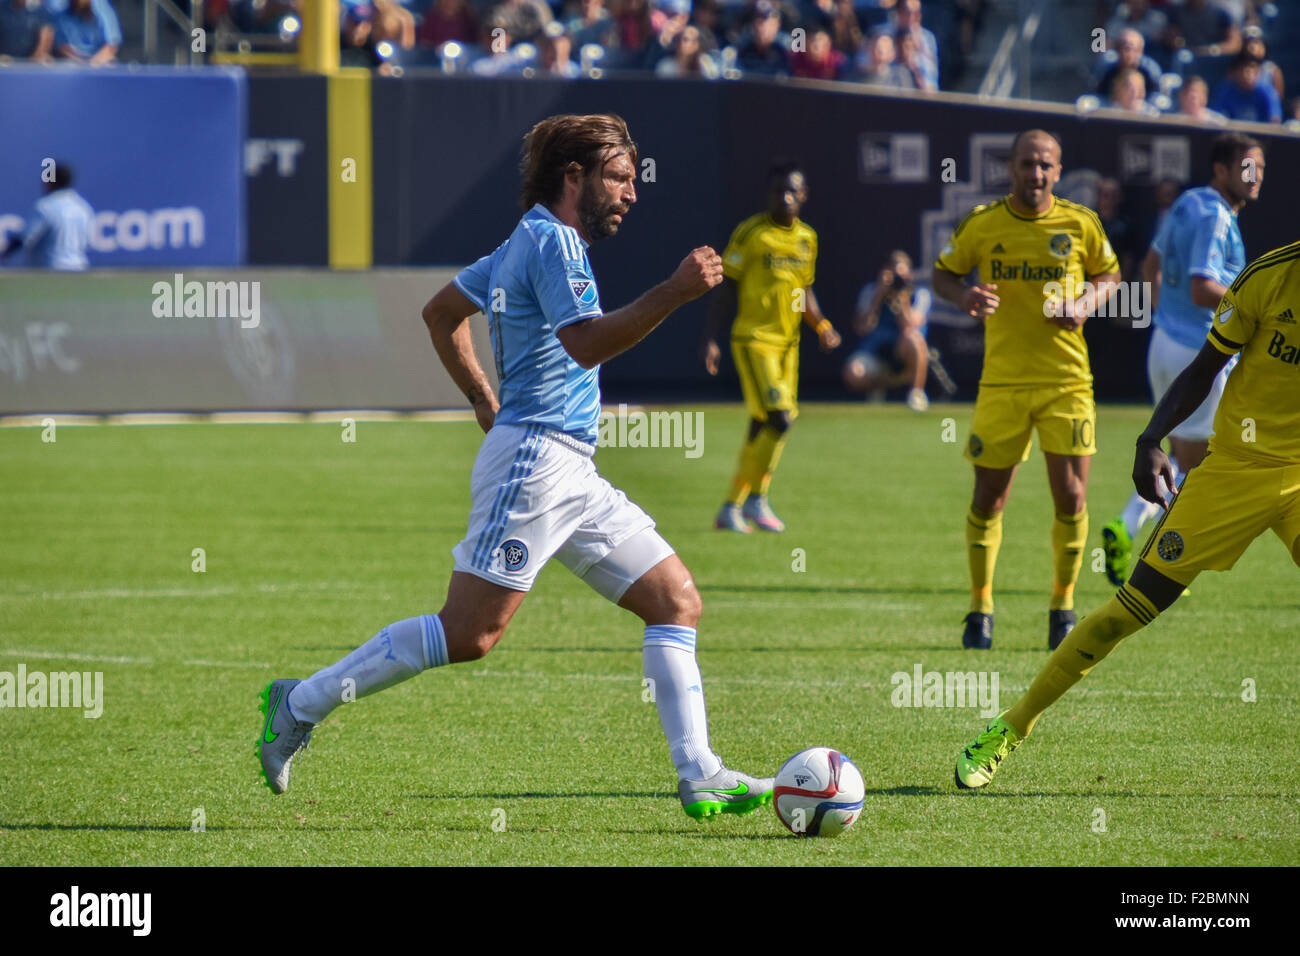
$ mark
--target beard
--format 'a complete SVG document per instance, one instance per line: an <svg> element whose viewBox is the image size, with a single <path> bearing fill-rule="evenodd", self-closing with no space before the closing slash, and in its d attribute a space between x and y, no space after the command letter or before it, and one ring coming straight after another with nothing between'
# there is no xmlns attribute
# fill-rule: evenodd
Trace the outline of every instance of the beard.
<svg viewBox="0 0 1300 956"><path fill-rule="evenodd" d="M617 232L620 224L612 219L616 215L625 215L629 208L620 201L602 201L590 184L583 191L579 199L577 211L582 230L591 242L614 236Z"/></svg>

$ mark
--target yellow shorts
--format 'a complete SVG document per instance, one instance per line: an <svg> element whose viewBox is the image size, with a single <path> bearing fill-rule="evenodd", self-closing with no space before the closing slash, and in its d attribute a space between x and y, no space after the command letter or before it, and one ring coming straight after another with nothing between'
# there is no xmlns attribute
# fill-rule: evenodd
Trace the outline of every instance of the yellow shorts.
<svg viewBox="0 0 1300 956"><path fill-rule="evenodd" d="M747 409L752 419L765 422L771 411L787 411L791 420L797 416L798 342L782 347L759 342L731 340L732 353L739 376Z"/></svg>
<svg viewBox="0 0 1300 956"><path fill-rule="evenodd" d="M1044 452L1072 456L1089 456L1095 454L1096 413L1091 386L1043 387L987 386L979 388L965 457L975 465L995 469L1010 469L1029 458L1033 429L1037 428L1041 447Z"/></svg>
<svg viewBox="0 0 1300 956"><path fill-rule="evenodd" d="M1300 465L1270 466L1219 453L1208 454L1201 464L1188 473L1181 490L1144 547L1140 559L1161 574L1183 585L1189 584L1201 570L1230 570L1251 543L1270 528L1280 537L1296 563L1300 565Z"/></svg>

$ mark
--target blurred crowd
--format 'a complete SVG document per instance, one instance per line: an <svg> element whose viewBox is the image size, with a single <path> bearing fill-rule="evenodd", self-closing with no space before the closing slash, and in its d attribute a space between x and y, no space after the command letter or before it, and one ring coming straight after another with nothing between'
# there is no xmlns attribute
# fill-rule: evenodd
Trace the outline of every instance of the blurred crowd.
<svg viewBox="0 0 1300 956"><path fill-rule="evenodd" d="M566 77L592 75L592 69L647 72L712 79L753 74L833 80L904 89L935 90L954 82L964 67L987 0L554 0L340 0L340 42L345 63L369 62L389 70L411 63L485 75L520 73ZM115 58L123 37L111 0L0 0L0 57L45 61L60 58L107 62ZM301 0L207 0L204 24L210 29L221 25L240 34L279 34L287 40L301 29Z"/></svg>
<svg viewBox="0 0 1300 956"><path fill-rule="evenodd" d="M1294 0L1278 4L1244 0L1100 0L1096 20L1105 25L1105 49L1094 62L1094 88L1080 99L1098 105L1152 116L1177 114L1207 125L1221 125L1230 120L1284 123L1300 129L1300 96L1287 100L1286 70L1270 55L1271 31L1284 40L1280 16L1293 14ZM1297 49L1293 37L1278 46L1293 72Z"/></svg>

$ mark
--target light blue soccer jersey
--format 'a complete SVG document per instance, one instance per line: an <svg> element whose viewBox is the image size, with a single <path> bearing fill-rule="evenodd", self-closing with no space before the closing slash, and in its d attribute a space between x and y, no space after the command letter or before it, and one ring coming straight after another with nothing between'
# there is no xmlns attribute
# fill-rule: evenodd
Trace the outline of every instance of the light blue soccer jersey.
<svg viewBox="0 0 1300 956"><path fill-rule="evenodd" d="M93 209L74 189L66 188L50 192L37 201L23 238L29 261L33 266L58 270L77 271L88 269L86 251L94 215Z"/></svg>
<svg viewBox="0 0 1300 956"><path fill-rule="evenodd" d="M500 408L495 420L497 424L542 425L592 445L597 442L600 407L598 367L585 371L566 351L555 333L566 326L602 314L597 288L586 253L587 244L575 229L564 224L539 203L526 213L509 238L493 252L460 272L453 281L488 317L500 389Z"/></svg>
<svg viewBox="0 0 1300 956"><path fill-rule="evenodd" d="M1236 215L1215 188L1207 186L1186 190L1171 207L1152 244L1161 257L1162 284L1154 324L1178 344L1199 351L1204 342L1213 318L1213 309L1196 305L1192 300L1191 279L1199 275L1229 287L1246 264L1245 250Z"/></svg>

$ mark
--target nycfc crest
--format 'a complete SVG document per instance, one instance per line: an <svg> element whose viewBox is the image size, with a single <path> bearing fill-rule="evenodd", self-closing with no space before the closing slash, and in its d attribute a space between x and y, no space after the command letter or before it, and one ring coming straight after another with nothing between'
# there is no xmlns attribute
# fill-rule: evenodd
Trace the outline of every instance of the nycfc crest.
<svg viewBox="0 0 1300 956"><path fill-rule="evenodd" d="M1158 554L1164 561L1176 561L1184 552L1184 542L1180 534L1175 531L1167 531L1160 537L1157 547Z"/></svg>
<svg viewBox="0 0 1300 956"><path fill-rule="evenodd" d="M510 539L502 544L499 552L502 564L506 571L513 572L518 571L523 568L528 559L528 551L526 545L518 539Z"/></svg>

